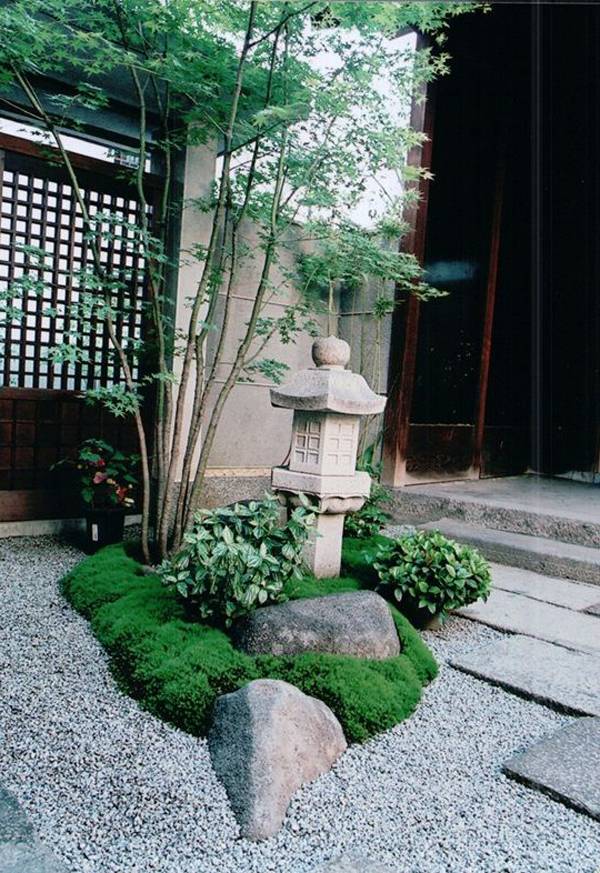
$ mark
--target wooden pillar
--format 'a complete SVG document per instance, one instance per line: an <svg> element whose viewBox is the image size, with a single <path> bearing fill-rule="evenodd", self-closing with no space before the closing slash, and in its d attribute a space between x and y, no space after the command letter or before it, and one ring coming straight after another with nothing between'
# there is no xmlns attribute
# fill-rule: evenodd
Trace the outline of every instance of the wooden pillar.
<svg viewBox="0 0 600 873"><path fill-rule="evenodd" d="M388 381L388 396L384 424L383 461L382 483L397 487L406 483L406 463L417 354L420 301L412 294L406 302L403 291L397 289L396 295L399 302L393 312ZM411 112L411 127L428 137L424 143L409 152L407 163L411 166L429 168L431 164L434 117L434 86L430 84L414 97ZM418 190L419 200L405 209L404 218L410 229L401 242L400 251L414 254L422 265L425 255L429 179L422 178L411 184ZM429 45L427 38L420 33L417 40L417 52Z"/></svg>
<svg viewBox="0 0 600 873"><path fill-rule="evenodd" d="M501 153L497 167L490 240L490 249L481 351L479 380L476 407L472 462L472 476L481 477L486 408L488 391L494 315L498 272L505 175L506 169L505 158Z"/></svg>

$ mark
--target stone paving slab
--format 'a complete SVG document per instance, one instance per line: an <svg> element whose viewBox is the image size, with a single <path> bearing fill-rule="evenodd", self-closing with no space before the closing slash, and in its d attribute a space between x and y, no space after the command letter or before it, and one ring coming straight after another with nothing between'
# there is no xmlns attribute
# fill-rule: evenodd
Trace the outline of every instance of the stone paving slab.
<svg viewBox="0 0 600 873"><path fill-rule="evenodd" d="M550 795L571 807L600 820L600 718L581 718L522 753L511 758L503 767L507 775Z"/></svg>
<svg viewBox="0 0 600 873"><path fill-rule="evenodd" d="M586 610L591 613L595 604L597 609L596 614L600 614L600 600L598 588L594 585L548 576L522 568L491 563L493 584L497 588L519 594L576 611Z"/></svg>
<svg viewBox="0 0 600 873"><path fill-rule="evenodd" d="M507 632L527 635L578 651L600 655L600 618L539 601L514 593L496 589L491 594L487 602L479 602L456 611L459 615Z"/></svg>
<svg viewBox="0 0 600 873"><path fill-rule="evenodd" d="M33 838L33 830L28 820L15 799L4 789L0 786L0 845L10 842L21 843L31 842Z"/></svg>
<svg viewBox="0 0 600 873"><path fill-rule="evenodd" d="M520 567L550 576L571 579L600 586L600 548L581 545L519 533L513 533L502 530L488 529L449 518L442 518L437 521L427 523L419 526L426 529L436 530L453 539L476 546L489 560L512 566Z"/></svg>
<svg viewBox="0 0 600 873"><path fill-rule="evenodd" d="M600 716L600 657L571 650L527 636L512 636L466 654L461 652L450 660L451 666L536 701L573 714Z"/></svg>
<svg viewBox="0 0 600 873"><path fill-rule="evenodd" d="M317 873L393 873L390 867L375 861L366 858L342 857L331 862L317 871Z"/></svg>
<svg viewBox="0 0 600 873"><path fill-rule="evenodd" d="M17 802L10 794L0 787L0 873L66 873L66 868L61 864L39 843L27 818Z"/></svg>

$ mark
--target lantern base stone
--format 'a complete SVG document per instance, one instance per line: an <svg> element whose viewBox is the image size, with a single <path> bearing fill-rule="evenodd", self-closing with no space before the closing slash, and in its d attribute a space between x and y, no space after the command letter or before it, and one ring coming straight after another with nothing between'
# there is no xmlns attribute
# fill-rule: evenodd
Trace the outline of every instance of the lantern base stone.
<svg viewBox="0 0 600 873"><path fill-rule="evenodd" d="M316 514L316 521L304 549L305 562L317 578L334 577L340 574L343 530L345 515L361 508L369 495L371 486L370 476L365 472L358 471L351 475L337 476L320 476L279 467L272 470L272 487L288 510L302 503L300 495L304 494L309 500Z"/></svg>
<svg viewBox="0 0 600 873"><path fill-rule="evenodd" d="M319 497L346 498L360 497L365 498L369 496L371 487L371 479L368 473L360 470L349 475L336 476L332 475L320 475L290 470L286 467L274 467L272 471L271 483L273 490L287 492L301 492L308 495L315 495Z"/></svg>

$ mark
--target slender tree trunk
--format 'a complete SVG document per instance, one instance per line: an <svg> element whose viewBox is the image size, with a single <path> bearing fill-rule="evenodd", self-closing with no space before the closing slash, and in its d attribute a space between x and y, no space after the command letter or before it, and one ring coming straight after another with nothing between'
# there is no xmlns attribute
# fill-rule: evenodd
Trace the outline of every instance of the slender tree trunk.
<svg viewBox="0 0 600 873"><path fill-rule="evenodd" d="M257 323L268 284L278 238L278 223L285 177L285 162L287 154L287 128L282 134L271 210L269 238L266 247L262 271L249 322L243 339L239 346L232 368L218 396L208 424L206 435L203 441L198 466L186 508L184 519L184 529L189 526L198 503L210 455L224 406L243 368L245 359L253 339Z"/></svg>
<svg viewBox="0 0 600 873"><path fill-rule="evenodd" d="M223 216L230 172L234 128L237 117L247 58L250 50L257 8L257 1L253 0L250 7L245 37L238 64L231 108L225 138L225 150L219 190L219 195L212 224L210 239L202 273L192 309L176 405L172 436L170 461L165 484L164 499L158 529L158 548L161 556L167 555L169 532L172 519L173 492L176 478L181 462L181 456L185 402L197 345L196 329L201 308L205 301L205 296L212 274L217 246L221 243ZM218 295L218 287L212 289L206 321L208 325L214 316ZM208 329L205 325L200 331L201 342L205 337ZM183 487L181 487L177 502L183 499Z"/></svg>

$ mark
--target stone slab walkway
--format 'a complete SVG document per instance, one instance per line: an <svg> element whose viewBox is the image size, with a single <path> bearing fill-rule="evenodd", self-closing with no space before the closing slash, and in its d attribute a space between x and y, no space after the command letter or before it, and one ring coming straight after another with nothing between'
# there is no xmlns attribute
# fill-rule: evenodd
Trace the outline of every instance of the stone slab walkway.
<svg viewBox="0 0 600 873"><path fill-rule="evenodd" d="M451 660L451 665L470 674L542 703L576 715L600 715L600 657L567 649L530 637L513 635L468 653L460 653Z"/></svg>
<svg viewBox="0 0 600 873"><path fill-rule="evenodd" d="M600 621L598 617L536 600L519 594L496 589L491 594L486 603L480 602L457 611L459 615L511 633L523 634L579 651L600 655Z"/></svg>
<svg viewBox="0 0 600 873"><path fill-rule="evenodd" d="M529 785L536 787L566 803L570 806L600 820L600 718L585 718L567 726L549 738L537 743L525 752L510 759L503 768L507 774Z"/></svg>
<svg viewBox="0 0 600 873"><path fill-rule="evenodd" d="M451 660L452 666L525 697L571 713L597 717L582 719L508 760L503 769L509 776L545 792L578 810L600 818L600 650L600 618L595 587L545 576L514 567L492 565L492 575L494 587L487 603L477 603L457 612L463 616L517 636L508 637L468 653L460 653Z"/></svg>
<svg viewBox="0 0 600 873"><path fill-rule="evenodd" d="M406 488L395 490L392 503L397 520L418 522L450 517L486 528L517 532L591 546L600 546L600 488L596 485L536 476L521 476L471 481L460 481L410 485Z"/></svg>
<svg viewBox="0 0 600 873"><path fill-rule="evenodd" d="M596 606L598 611L596 614L600 614L600 590L595 586L588 584L540 574L526 569L499 564L491 563L494 588L524 595L530 598L574 610L587 610L592 613Z"/></svg>
<svg viewBox="0 0 600 873"><path fill-rule="evenodd" d="M66 873L66 868L46 849L39 842L36 837L29 821L14 797L0 787L0 873Z"/></svg>

